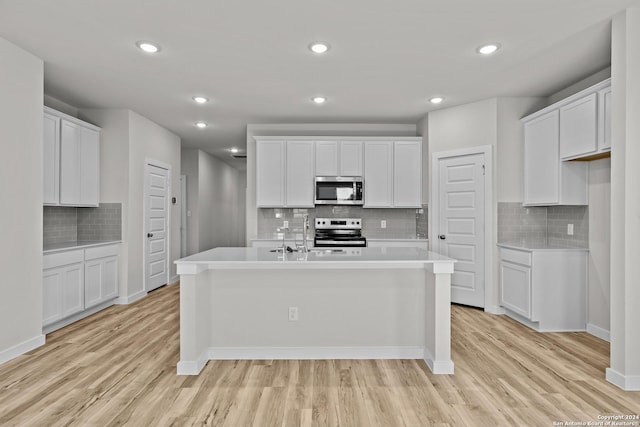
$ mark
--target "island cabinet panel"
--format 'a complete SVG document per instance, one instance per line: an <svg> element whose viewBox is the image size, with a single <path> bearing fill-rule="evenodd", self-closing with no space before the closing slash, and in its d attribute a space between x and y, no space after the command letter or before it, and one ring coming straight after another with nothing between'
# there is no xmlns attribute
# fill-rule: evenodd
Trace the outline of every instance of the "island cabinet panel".
<svg viewBox="0 0 640 427"><path fill-rule="evenodd" d="M422 204L422 154L421 150L422 146L421 142L409 141L396 141L394 144L394 169L393 180L394 184L393 199L393 206L397 208L420 208Z"/></svg>
<svg viewBox="0 0 640 427"><path fill-rule="evenodd" d="M256 148L256 173L257 181L256 185L257 207L285 207L285 141L276 141L268 140L266 141L257 141Z"/></svg>
<svg viewBox="0 0 640 427"><path fill-rule="evenodd" d="M561 107L560 110L560 155L562 159L569 159L581 155L591 154L596 152L598 148L597 115L597 94L593 93Z"/></svg>
<svg viewBox="0 0 640 427"><path fill-rule="evenodd" d="M314 159L315 157L313 141L286 141L286 149L285 206L302 208L309 207L314 207L314 185L315 181L314 166Z"/></svg>
<svg viewBox="0 0 640 427"><path fill-rule="evenodd" d="M372 207L383 208L393 206L393 141L366 141L364 145L364 208Z"/></svg>
<svg viewBox="0 0 640 427"><path fill-rule="evenodd" d="M516 249L499 247L499 269L500 303L511 317L538 331L582 331L586 329L586 311L587 265L588 251L581 249Z"/></svg>

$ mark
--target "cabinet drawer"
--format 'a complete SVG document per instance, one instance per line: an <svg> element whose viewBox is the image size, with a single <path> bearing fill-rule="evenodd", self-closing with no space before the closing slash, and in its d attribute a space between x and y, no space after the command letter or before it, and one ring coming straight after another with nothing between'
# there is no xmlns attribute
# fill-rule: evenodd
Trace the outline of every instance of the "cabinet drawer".
<svg viewBox="0 0 640 427"><path fill-rule="evenodd" d="M506 249L502 248L500 252L500 259L506 261L513 263L529 266L531 266L531 252L514 250Z"/></svg>
<svg viewBox="0 0 640 427"><path fill-rule="evenodd" d="M43 269L54 268L76 263L80 263L84 261L84 250L74 250L65 252L43 255Z"/></svg>
<svg viewBox="0 0 640 427"><path fill-rule="evenodd" d="M112 256L117 256L119 251L118 250L118 245L116 244L114 245L109 245L86 249L85 252L84 260L90 260Z"/></svg>

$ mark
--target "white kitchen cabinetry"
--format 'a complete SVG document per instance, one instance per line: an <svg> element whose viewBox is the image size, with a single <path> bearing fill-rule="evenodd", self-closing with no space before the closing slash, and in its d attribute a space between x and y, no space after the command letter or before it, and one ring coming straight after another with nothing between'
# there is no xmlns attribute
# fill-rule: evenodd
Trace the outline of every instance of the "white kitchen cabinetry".
<svg viewBox="0 0 640 427"><path fill-rule="evenodd" d="M586 205L588 201L588 192L587 181L588 165L583 162L561 162L559 152L559 138L560 114L558 108L538 115L524 117L524 206L543 205Z"/></svg>
<svg viewBox="0 0 640 427"><path fill-rule="evenodd" d="M611 86L609 85L602 89L598 93L598 104L599 108L598 117L598 151L604 153L611 150Z"/></svg>
<svg viewBox="0 0 640 427"><path fill-rule="evenodd" d="M512 247L500 247L499 275L500 289L500 303L506 310L507 315L538 331L584 331L586 327L587 250L578 249L516 249Z"/></svg>
<svg viewBox="0 0 640 427"><path fill-rule="evenodd" d="M314 200L315 154L313 141L299 140L256 140L256 175L257 179L256 192L256 201L257 207L314 207Z"/></svg>
<svg viewBox="0 0 640 427"><path fill-rule="evenodd" d="M422 146L421 142L411 141L396 141L394 144L394 166L393 181L394 185L393 196L393 206L397 208L422 208Z"/></svg>
<svg viewBox="0 0 640 427"><path fill-rule="evenodd" d="M44 112L43 125L43 205L59 205L59 175L60 159L59 155L60 149L60 118Z"/></svg>
<svg viewBox="0 0 640 427"><path fill-rule="evenodd" d="M595 153L598 148L597 115L597 93L593 93L588 95L560 107L560 157L563 159L570 159L580 155Z"/></svg>
<svg viewBox="0 0 640 427"><path fill-rule="evenodd" d="M316 141L315 145L316 159L316 176L362 176L362 141Z"/></svg>
<svg viewBox="0 0 640 427"><path fill-rule="evenodd" d="M84 250L77 250L58 254L44 255L43 260L43 325L45 326L84 310L84 277L83 264Z"/></svg>
<svg viewBox="0 0 640 427"><path fill-rule="evenodd" d="M286 149L285 206L302 208L307 207L314 207L315 198L314 193L315 178L314 171L314 159L315 157L313 141L286 141Z"/></svg>
<svg viewBox="0 0 640 427"><path fill-rule="evenodd" d="M89 308L116 297L118 284L118 249L117 245L110 245L85 250L85 262L84 266L85 278L85 298L84 300L85 308Z"/></svg>
<svg viewBox="0 0 640 427"><path fill-rule="evenodd" d="M43 133L43 204L50 205L79 206L99 206L99 150L100 128L49 108L45 106Z"/></svg>
<svg viewBox="0 0 640 427"><path fill-rule="evenodd" d="M394 148L393 141L366 141L364 144L364 208L384 208L393 206L393 172L394 174L393 154Z"/></svg>

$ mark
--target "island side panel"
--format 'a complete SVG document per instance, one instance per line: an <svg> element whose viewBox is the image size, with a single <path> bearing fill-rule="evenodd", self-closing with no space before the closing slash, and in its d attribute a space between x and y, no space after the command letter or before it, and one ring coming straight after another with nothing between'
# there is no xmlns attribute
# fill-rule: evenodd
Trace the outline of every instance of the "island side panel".
<svg viewBox="0 0 640 427"><path fill-rule="evenodd" d="M426 265L426 281L425 340L425 350L424 359L431 371L435 374L454 374L454 364L451 358L451 277L453 271L453 264L442 263Z"/></svg>
<svg viewBox="0 0 640 427"><path fill-rule="evenodd" d="M180 279L180 360L177 366L177 375L198 375L209 359L208 349L210 344L211 328L210 303L212 282L211 271L206 270L196 274L181 274Z"/></svg>

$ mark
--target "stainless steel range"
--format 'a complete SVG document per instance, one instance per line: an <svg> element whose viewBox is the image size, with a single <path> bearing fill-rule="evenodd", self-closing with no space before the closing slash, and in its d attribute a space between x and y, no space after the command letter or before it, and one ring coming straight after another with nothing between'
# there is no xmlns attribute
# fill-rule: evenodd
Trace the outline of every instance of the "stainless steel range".
<svg viewBox="0 0 640 427"><path fill-rule="evenodd" d="M362 223L361 218L315 218L315 230L314 247L367 247L366 238L361 235Z"/></svg>

